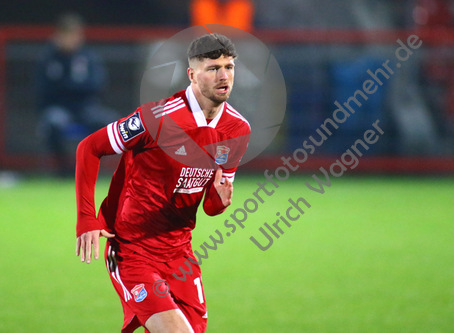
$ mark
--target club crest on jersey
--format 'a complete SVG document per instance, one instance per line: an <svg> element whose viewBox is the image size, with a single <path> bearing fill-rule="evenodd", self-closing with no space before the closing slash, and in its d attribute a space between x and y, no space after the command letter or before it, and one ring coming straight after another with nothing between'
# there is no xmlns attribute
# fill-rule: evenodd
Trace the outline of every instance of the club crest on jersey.
<svg viewBox="0 0 454 333"><path fill-rule="evenodd" d="M133 115L118 124L118 130L124 142L128 141L140 134L144 132L145 130L140 118L139 113L134 113Z"/></svg>
<svg viewBox="0 0 454 333"><path fill-rule="evenodd" d="M134 296L134 300L137 302L141 302L142 301L147 297L147 292L145 288L144 284L138 284L140 285L136 285L131 291L132 295Z"/></svg>
<svg viewBox="0 0 454 333"><path fill-rule="evenodd" d="M230 150L231 149L224 145L222 146L217 146L216 150L215 161L218 165L220 165L226 163L228 159L228 154Z"/></svg>

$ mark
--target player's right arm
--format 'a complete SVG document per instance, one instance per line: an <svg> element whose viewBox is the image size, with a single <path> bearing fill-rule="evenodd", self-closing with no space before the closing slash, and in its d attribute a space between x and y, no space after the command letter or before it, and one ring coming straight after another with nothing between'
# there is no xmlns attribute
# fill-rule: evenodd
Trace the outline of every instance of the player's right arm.
<svg viewBox="0 0 454 333"><path fill-rule="evenodd" d="M106 226L101 223L97 218L94 198L95 186L99 170L101 156L116 154L109 141L107 126L92 134L87 137L78 145L76 157L76 182L77 218L77 232L76 255L81 257L81 261L90 263L93 249L95 259L99 258L99 237L101 235L110 238L115 236L106 231Z"/></svg>
<svg viewBox="0 0 454 333"><path fill-rule="evenodd" d="M99 256L99 236L101 235L110 238L114 236L103 219L97 219L94 196L96 182L99 170L100 160L102 156L115 154L121 154L126 151L135 148L144 147L154 142L142 119L142 109L141 107L127 117L123 118L92 134L83 140L78 146L76 160L76 187L77 209L77 232L76 255L81 257L81 262L91 263L92 249L96 260ZM149 105L144 105L148 109L149 111ZM114 189L120 191L122 189Z"/></svg>

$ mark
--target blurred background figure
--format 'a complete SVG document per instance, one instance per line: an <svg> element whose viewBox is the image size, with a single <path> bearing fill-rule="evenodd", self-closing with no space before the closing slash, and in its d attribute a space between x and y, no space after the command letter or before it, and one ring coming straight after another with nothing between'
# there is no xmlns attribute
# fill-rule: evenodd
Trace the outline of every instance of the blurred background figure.
<svg viewBox="0 0 454 333"><path fill-rule="evenodd" d="M98 56L91 50L84 45L84 38L83 23L81 17L76 14L71 13L62 15L58 18L54 37L51 44L46 49L38 65L37 86L38 95L37 100L41 119L38 129L38 134L43 138L48 149L53 155L59 175L64 176L74 175L74 167L69 154L69 141L81 139L92 132L104 126L118 118L113 111L101 105L99 95L105 83L105 73L104 68Z"/></svg>

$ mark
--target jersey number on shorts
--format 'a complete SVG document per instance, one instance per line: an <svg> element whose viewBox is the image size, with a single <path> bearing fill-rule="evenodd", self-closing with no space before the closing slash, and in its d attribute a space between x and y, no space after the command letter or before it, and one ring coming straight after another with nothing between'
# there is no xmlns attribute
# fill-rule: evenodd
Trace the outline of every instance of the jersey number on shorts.
<svg viewBox="0 0 454 333"><path fill-rule="evenodd" d="M202 288L201 281L200 277L196 277L198 278L194 279L194 284L196 285L198 293L199 300L201 304L204 303L204 300Z"/></svg>

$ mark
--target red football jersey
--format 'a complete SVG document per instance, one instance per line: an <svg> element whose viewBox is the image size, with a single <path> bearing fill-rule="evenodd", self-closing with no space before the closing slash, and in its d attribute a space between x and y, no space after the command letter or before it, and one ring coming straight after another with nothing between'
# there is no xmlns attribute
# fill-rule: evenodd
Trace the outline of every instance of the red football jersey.
<svg viewBox="0 0 454 333"><path fill-rule="evenodd" d="M217 116L208 123L190 87L169 98L143 105L127 117L107 126L107 131L110 144L115 153L123 154L112 180L108 195L101 206L99 217L116 234L116 238L122 248L134 251L157 261L165 261L177 258L191 253L191 231L195 226L197 209L205 192L211 185L214 179L215 169L222 167L224 176L233 181L236 169L247 147L250 133L250 127L246 119L225 102Z"/></svg>

